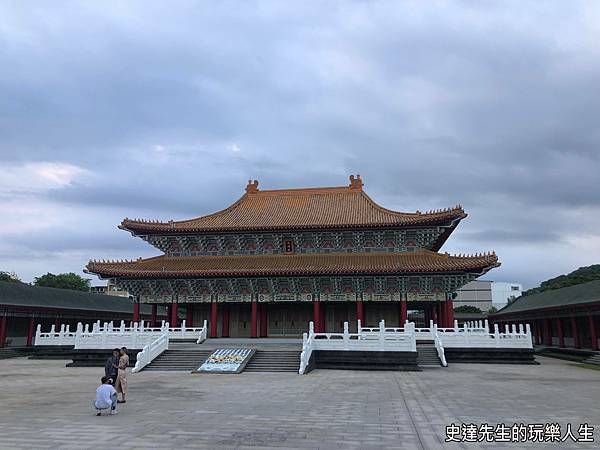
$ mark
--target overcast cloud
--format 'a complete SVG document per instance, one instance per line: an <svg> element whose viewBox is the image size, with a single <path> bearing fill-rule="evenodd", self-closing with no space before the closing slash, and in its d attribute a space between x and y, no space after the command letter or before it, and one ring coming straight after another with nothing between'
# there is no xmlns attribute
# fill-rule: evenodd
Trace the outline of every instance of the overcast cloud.
<svg viewBox="0 0 600 450"><path fill-rule="evenodd" d="M157 250L115 227L125 217L183 219L209 213L229 205L242 194L248 178L258 179L262 188L346 185L349 173L361 173L368 193L384 207L407 211L434 209L461 203L469 213L443 249L459 253L495 250L504 265L485 276L489 279L523 282L528 288L542 280L600 260L600 6L598 2L362 2L251 2L60 1L31 3L14 0L0 4L0 270L15 271L28 281L44 272L80 272L90 258L130 258L157 254Z"/></svg>

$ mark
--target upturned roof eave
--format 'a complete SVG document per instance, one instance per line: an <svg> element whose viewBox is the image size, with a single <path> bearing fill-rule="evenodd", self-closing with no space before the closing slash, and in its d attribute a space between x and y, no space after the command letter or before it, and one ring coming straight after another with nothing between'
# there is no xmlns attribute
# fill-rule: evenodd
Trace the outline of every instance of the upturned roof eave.
<svg viewBox="0 0 600 450"><path fill-rule="evenodd" d="M325 231L329 230L333 231L341 229L350 230L354 229L361 230L372 228L375 229L416 229L429 226L437 225L446 226L452 230L448 235L454 230L460 221L468 216L464 212L454 217L445 217L441 218L433 217L410 223L401 223L403 222L389 223L337 224L333 225L314 224L296 225L267 226L261 227L192 227L186 228L176 227L172 227L167 223L160 223L153 226L149 223L129 221L126 225L124 220L117 228L127 231L136 236L153 235L191 235L200 233L207 234L222 233L226 234L235 233L267 232L274 231L278 232L283 231ZM438 248L439 250L447 237L441 243Z"/></svg>

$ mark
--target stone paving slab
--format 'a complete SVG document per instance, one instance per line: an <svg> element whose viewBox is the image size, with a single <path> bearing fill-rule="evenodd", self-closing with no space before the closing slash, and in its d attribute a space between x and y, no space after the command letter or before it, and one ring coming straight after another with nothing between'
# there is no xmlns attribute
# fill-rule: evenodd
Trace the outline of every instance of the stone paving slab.
<svg viewBox="0 0 600 450"><path fill-rule="evenodd" d="M422 372L381 372L316 370L305 376L286 373L244 373L237 375L191 375L186 373L148 372L129 375L130 395L128 403L120 406L118 416L95 417L90 405L102 370L97 368L64 368L65 361L16 359L0 361L0 449L78 449L118 448L123 450L176 448L181 449L403 449L551 448L586 448L584 444L480 444L474 443L444 444L445 426L451 423L544 423L553 422L578 424L586 422L595 427L596 444L588 444L587 448L600 448L600 371L579 368L563 361L539 358L540 366L454 364L444 369L427 369Z"/></svg>

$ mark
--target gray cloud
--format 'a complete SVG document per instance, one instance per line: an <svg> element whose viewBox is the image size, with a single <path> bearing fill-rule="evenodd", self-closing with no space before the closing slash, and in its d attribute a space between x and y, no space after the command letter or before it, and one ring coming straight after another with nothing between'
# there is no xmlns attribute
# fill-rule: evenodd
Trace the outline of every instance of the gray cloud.
<svg viewBox="0 0 600 450"><path fill-rule="evenodd" d="M38 5L35 10L15 2L0 5L0 154L0 165L45 161L72 164L88 171L65 186L18 196L20 202L32 202L68 214L83 225L78 230L54 220L38 233L11 231L5 236L1 259L8 266L36 248L43 253L49 270L79 270L90 256L132 257L148 250L129 236L113 238L114 227L125 216L178 220L222 209L240 196L248 177L258 178L264 188L346 184L348 173L362 173L369 194L386 207L407 210L438 208L462 202L470 215L446 245L456 251L497 250L505 265L489 275L532 284L598 257L600 235L593 224L600 220L599 176L600 53L598 49L600 8L590 2L522 2L518 5L458 2L410 5L391 2L349 2L332 5L327 11L310 5L273 2L213 3L186 1L167 6L159 2L103 2L101 6L78 1ZM62 250L78 256L53 260L51 255ZM17 199L16 194L0 191L0 199ZM531 269L533 264L551 259L554 263Z"/></svg>

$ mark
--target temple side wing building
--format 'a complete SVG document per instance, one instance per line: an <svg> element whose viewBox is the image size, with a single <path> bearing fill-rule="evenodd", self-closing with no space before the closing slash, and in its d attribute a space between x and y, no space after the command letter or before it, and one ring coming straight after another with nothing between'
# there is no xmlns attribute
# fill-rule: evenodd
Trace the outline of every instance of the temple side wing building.
<svg viewBox="0 0 600 450"><path fill-rule="evenodd" d="M111 280L134 295L138 302L169 306L172 323L177 321L179 308L185 307L187 323L209 320L211 337L296 336L307 330L309 321L314 320L316 330L341 331L345 320L374 326L383 318L391 327L405 323L408 310L424 310L426 319L434 320L441 325L450 325L453 319L452 296L457 289L500 264L495 253L453 256L439 251L452 232L467 215L461 206L436 211L407 213L392 211L378 205L364 192L361 177L351 175L349 186L299 189L260 190L256 180L249 181L244 195L225 210L191 220L166 222L124 219L119 227L155 246L162 254L153 258L124 261L89 261L86 271Z"/></svg>

